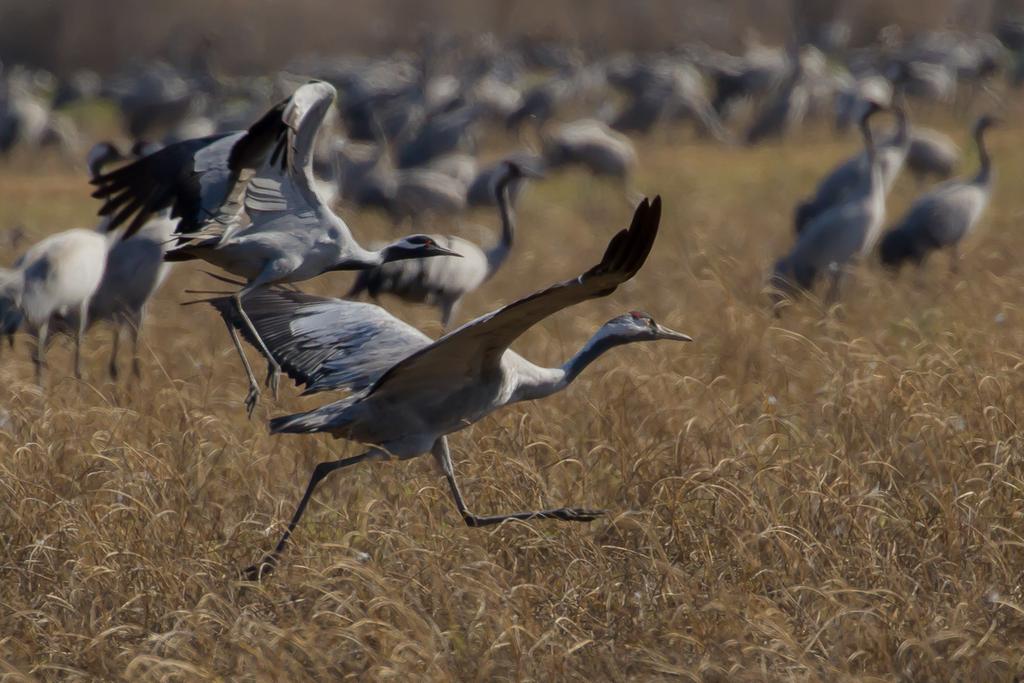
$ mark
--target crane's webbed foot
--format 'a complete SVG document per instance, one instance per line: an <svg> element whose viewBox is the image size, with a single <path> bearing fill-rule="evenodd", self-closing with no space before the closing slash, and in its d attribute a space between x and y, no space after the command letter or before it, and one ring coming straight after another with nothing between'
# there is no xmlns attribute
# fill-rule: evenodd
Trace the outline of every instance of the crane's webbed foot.
<svg viewBox="0 0 1024 683"><path fill-rule="evenodd" d="M261 391L258 385L254 382L250 382L249 391L245 400L245 406L247 414L247 417L251 419L253 413L259 401L261 395Z"/></svg>
<svg viewBox="0 0 1024 683"><path fill-rule="evenodd" d="M273 573L276 568L277 562L277 554L268 554L262 558L259 562L246 568L241 571L241 575L244 580L251 581L259 581Z"/></svg>
<svg viewBox="0 0 1024 683"><path fill-rule="evenodd" d="M522 520L545 519L558 519L563 521L580 522L590 522L606 514L605 510L595 510L579 508L560 508L547 510L488 516L478 516L466 513L462 516L469 527L479 527L497 524L510 519Z"/></svg>

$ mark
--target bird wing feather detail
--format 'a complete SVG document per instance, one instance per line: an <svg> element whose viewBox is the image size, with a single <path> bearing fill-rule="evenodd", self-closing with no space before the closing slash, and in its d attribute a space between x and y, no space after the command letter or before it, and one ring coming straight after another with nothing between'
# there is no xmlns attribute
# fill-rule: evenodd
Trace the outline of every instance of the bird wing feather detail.
<svg viewBox="0 0 1024 683"><path fill-rule="evenodd" d="M368 394L384 391L400 392L441 382L455 382L462 375L468 382L491 368L497 368L502 355L515 340L535 324L558 311L589 299L610 295L621 284L636 274L650 253L659 227L661 211L661 198L656 196L653 201L643 200L635 211L631 226L617 233L610 241L601 262L576 278L552 286L469 322L394 365L369 389Z"/></svg>
<svg viewBox="0 0 1024 683"><path fill-rule="evenodd" d="M374 305L322 297L286 290L263 288L250 293L242 300L245 311L276 361L293 380L306 387L305 394L341 389L357 392L367 388L392 365L431 342L429 337ZM255 342L237 312L232 299L224 297L209 301L219 312L226 322L240 331L251 344Z"/></svg>
<svg viewBox="0 0 1024 683"><path fill-rule="evenodd" d="M253 172L281 145L287 127L281 117L289 100L284 100L272 108L248 129L178 142L93 179L93 196L104 201L98 214L110 218L106 229L109 233L126 224L123 239L132 236L157 213L169 207L172 218L180 218L178 233L195 233L211 222L228 223L239 213L243 192Z"/></svg>

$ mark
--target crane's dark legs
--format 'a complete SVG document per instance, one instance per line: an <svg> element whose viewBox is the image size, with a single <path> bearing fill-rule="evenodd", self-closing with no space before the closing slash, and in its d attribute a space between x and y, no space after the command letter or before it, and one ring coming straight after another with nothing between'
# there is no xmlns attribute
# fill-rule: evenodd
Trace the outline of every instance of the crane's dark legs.
<svg viewBox="0 0 1024 683"><path fill-rule="evenodd" d="M36 348L33 357L36 383L41 387L43 386L43 374L46 363L45 358L45 350L48 332L49 320L45 320L36 332Z"/></svg>
<svg viewBox="0 0 1024 683"><path fill-rule="evenodd" d="M522 520L543 519L559 519L564 521L589 522L606 513L602 510L593 510L577 508L562 508L534 511L526 511L507 514L487 516L478 516L471 513L465 504L455 478L453 466L446 438L442 437L435 443L432 452L446 477L457 507L467 525L471 527L479 527L497 524L510 519Z"/></svg>
<svg viewBox="0 0 1024 683"><path fill-rule="evenodd" d="M830 307L838 303L839 297L845 273L842 267L833 266L829 268L830 285L826 295L825 302L826 306Z"/></svg>
<svg viewBox="0 0 1024 683"><path fill-rule="evenodd" d="M257 347L265 358L268 364L267 378L266 383L275 398L277 397L280 366L275 360L242 306L242 297L263 283L248 285L233 296L232 299L239 314L255 341ZM255 381L250 369L250 382Z"/></svg>
<svg viewBox="0 0 1024 683"><path fill-rule="evenodd" d="M460 299L445 300L442 305L442 320L441 318L442 330L445 332L449 330L451 322L460 304Z"/></svg>
<svg viewBox="0 0 1024 683"><path fill-rule="evenodd" d="M142 319L141 315L130 322L130 330L132 338L132 375L137 381L141 376L141 369L139 351L139 342L141 331Z"/></svg>
<svg viewBox="0 0 1024 683"><path fill-rule="evenodd" d="M245 404L247 415L250 419L261 394L261 390L242 346L237 332L234 327L229 321L225 320L232 341L241 360L249 382L249 391L245 400Z"/></svg>
<svg viewBox="0 0 1024 683"><path fill-rule="evenodd" d="M375 449L359 455L333 461L321 462L315 467L304 494L285 532L272 552L268 554L258 563L246 569L243 574L250 580L256 580L273 571L279 556L288 542L290 536L302 517L316 487L322 479L334 471L372 459L382 459L387 457L383 451Z"/></svg>
<svg viewBox="0 0 1024 683"><path fill-rule="evenodd" d="M74 375L76 379L81 379L81 343L85 333L88 322L88 301L82 303L79 313L78 324L75 332L74 347Z"/></svg>
<svg viewBox="0 0 1024 683"><path fill-rule="evenodd" d="M118 378L118 368L117 359L119 351L121 332L121 325L119 321L115 320L112 329L112 336L111 353L108 365L108 372L112 381L116 382Z"/></svg>

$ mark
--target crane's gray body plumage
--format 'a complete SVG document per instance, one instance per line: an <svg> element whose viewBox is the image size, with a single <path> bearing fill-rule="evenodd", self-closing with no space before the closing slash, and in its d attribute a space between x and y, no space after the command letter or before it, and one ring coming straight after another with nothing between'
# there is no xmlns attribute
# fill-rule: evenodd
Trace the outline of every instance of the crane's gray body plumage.
<svg viewBox="0 0 1024 683"><path fill-rule="evenodd" d="M107 199L100 214L110 216L110 231L135 214L126 234L131 235L140 221L160 209L171 207L172 216L182 215L177 245L166 253L167 261L202 259L246 280L246 285L233 297L244 321L241 299L262 285L301 282L331 270L355 270L374 267L391 260L449 254L424 235L414 235L372 252L360 246L343 220L330 209L316 191L312 171L314 142L337 92L329 83L313 80L299 88L228 145L230 137L208 142L202 140L181 142L96 179L97 195ZM251 412L261 392L240 346L236 343L251 386L245 403ZM269 351L249 329L269 364L268 385L276 389L277 369ZM182 230L193 222L187 219L197 207L209 217L189 233Z"/></svg>
<svg viewBox="0 0 1024 683"><path fill-rule="evenodd" d="M113 244L107 254L107 262L102 281L89 303L88 322L89 326L106 321L114 326L109 369L111 376L117 378L117 358L122 330L127 331L133 340L132 367L136 376L140 373L138 343L148 302L163 283L172 265L163 261L167 247L176 228L177 221L164 216L158 216L147 223L131 237Z"/></svg>
<svg viewBox="0 0 1024 683"><path fill-rule="evenodd" d="M611 293L616 286L638 270L653 243L660 217L660 200L650 206L645 203L638 209L632 229L617 236L601 264L581 277L557 285L470 322L437 340L394 361L367 390L325 407L272 421L272 432L327 431L346 438L382 446L398 457L411 457L428 451L439 437L461 429L509 402L533 399L564 388L568 374L565 368L538 368L507 347L535 323L561 309L587 299ZM333 305L346 308L349 304L336 300ZM388 315L382 311L376 317Z"/></svg>
<svg viewBox="0 0 1024 683"><path fill-rule="evenodd" d="M906 166L909 171L923 181L931 177L942 179L947 179L953 174L960 159L960 149L950 137L936 130L916 127L911 131L910 143L907 154Z"/></svg>
<svg viewBox="0 0 1024 683"><path fill-rule="evenodd" d="M797 206L794 219L795 232L799 235L809 223L831 208L840 205L866 190L870 186L871 174L867 153L862 150L833 169L820 183L813 197ZM905 114L900 109L896 109L897 129L877 146L876 150L884 192L888 194L908 158L911 135Z"/></svg>
<svg viewBox="0 0 1024 683"><path fill-rule="evenodd" d="M930 252L945 248L955 249L962 240L973 231L990 201L993 176L990 159L984 143L984 132L995 121L986 115L976 123L974 135L980 158L980 168L973 178L949 181L939 185L918 199L899 223L884 237L880 246L880 255L886 266L897 267L908 261L920 264Z"/></svg>
<svg viewBox="0 0 1024 683"><path fill-rule="evenodd" d="M498 198L497 189L497 184L504 172L506 162L512 162L524 169L535 174L543 173L545 163L542 157L531 152L515 152L492 164L479 171L469 187L467 193L467 201L469 206L496 206ZM509 198L513 207L516 203L523 184L523 179L515 179L509 186Z"/></svg>
<svg viewBox="0 0 1024 683"><path fill-rule="evenodd" d="M635 147L628 137L611 129L601 121L590 119L581 119L558 127L549 135L543 135L544 157L547 166L552 167L575 164L585 167L593 174L625 179L637 164L637 156Z"/></svg>
<svg viewBox="0 0 1024 683"><path fill-rule="evenodd" d="M755 145L770 139L783 138L804 120L809 104L809 94L804 79L799 55L791 55L792 65L790 75L780 89L766 104L764 108L757 116L745 135L747 145Z"/></svg>
<svg viewBox="0 0 1024 683"><path fill-rule="evenodd" d="M470 322L431 343L425 336L372 305L275 290L257 291L247 303L248 314L284 369L310 389L345 387L354 393L320 408L270 420L273 433L325 433L370 445L371 450L361 455L317 465L287 530L273 552L249 572L258 576L264 564L273 565L303 513L318 482L330 472L358 462L391 456L406 459L433 452L446 476L458 509L469 526L479 526L509 519L556 518L573 521L590 521L600 513L568 508L479 517L468 511L457 485L445 438L510 403L543 398L567 387L584 368L609 349L625 343L660 339L691 340L686 336L662 327L645 314L633 312L607 322L574 357L558 369L535 366L508 347L535 324L560 310L589 299L608 295L638 272L652 248L660 219L660 198L639 205L630 228L619 232L611 241L601 262L577 278L555 285ZM228 300L218 299L211 301L231 326L242 328L244 323Z"/></svg>
<svg viewBox="0 0 1024 683"><path fill-rule="evenodd" d="M792 292L795 288L809 290L822 272L830 271L834 274L831 296L835 296L839 279L845 266L850 262L870 251L878 239L885 217L885 194L880 162L871 135L868 119L879 109L875 106L869 109L860 122L865 142L865 149L871 170L870 179L866 186L845 202L831 207L808 223L790 252L776 263L771 283L779 292Z"/></svg>
<svg viewBox="0 0 1024 683"><path fill-rule="evenodd" d="M394 262L371 269L360 271L347 297L354 298L365 292L375 299L382 294L394 295L413 303L424 303L438 306L441 310L443 327L448 327L462 298L490 279L505 262L511 250L514 238L514 220L510 196L511 186L525 178L528 173L513 162L503 162L501 173L496 189L502 226L502 237L486 251L470 241L457 236L431 235L436 243L458 254L461 258L452 257Z"/></svg>

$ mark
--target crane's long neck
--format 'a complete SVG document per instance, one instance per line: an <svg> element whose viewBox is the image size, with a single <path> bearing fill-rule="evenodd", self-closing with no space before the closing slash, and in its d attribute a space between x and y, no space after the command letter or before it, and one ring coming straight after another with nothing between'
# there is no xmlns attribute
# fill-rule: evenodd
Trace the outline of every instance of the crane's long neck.
<svg viewBox="0 0 1024 683"><path fill-rule="evenodd" d="M611 336L599 331L571 358L559 368L537 368L527 376L521 377L512 402L538 399L557 393L573 382L583 370L611 348L628 343L629 340L621 337Z"/></svg>
<svg viewBox="0 0 1024 683"><path fill-rule="evenodd" d="M376 267L382 265L390 260L398 260L388 258L388 246L374 250L365 249L350 238L351 243L346 245L334 266L328 269L334 271L362 270Z"/></svg>
<svg viewBox="0 0 1024 683"><path fill-rule="evenodd" d="M488 280L498 270L507 258L513 245L515 228L514 217L510 199L510 179L503 178L498 187L497 198L502 230L501 238L495 245L486 252L487 264L487 276Z"/></svg>
<svg viewBox="0 0 1024 683"><path fill-rule="evenodd" d="M893 144L898 147L905 147L909 142L909 124L907 115L904 109L897 105L893 110L897 120L897 126L896 133L893 139Z"/></svg>
<svg viewBox="0 0 1024 683"><path fill-rule="evenodd" d="M980 165L974 180L974 184L985 185L989 185L991 178L991 159L984 139L985 129L983 126L979 126L975 132L975 142L977 147Z"/></svg>
<svg viewBox="0 0 1024 683"><path fill-rule="evenodd" d="M864 141L869 177L868 194L872 195L881 190L882 181L880 164L878 162L878 155L868 117L865 117L861 123L861 128Z"/></svg>

